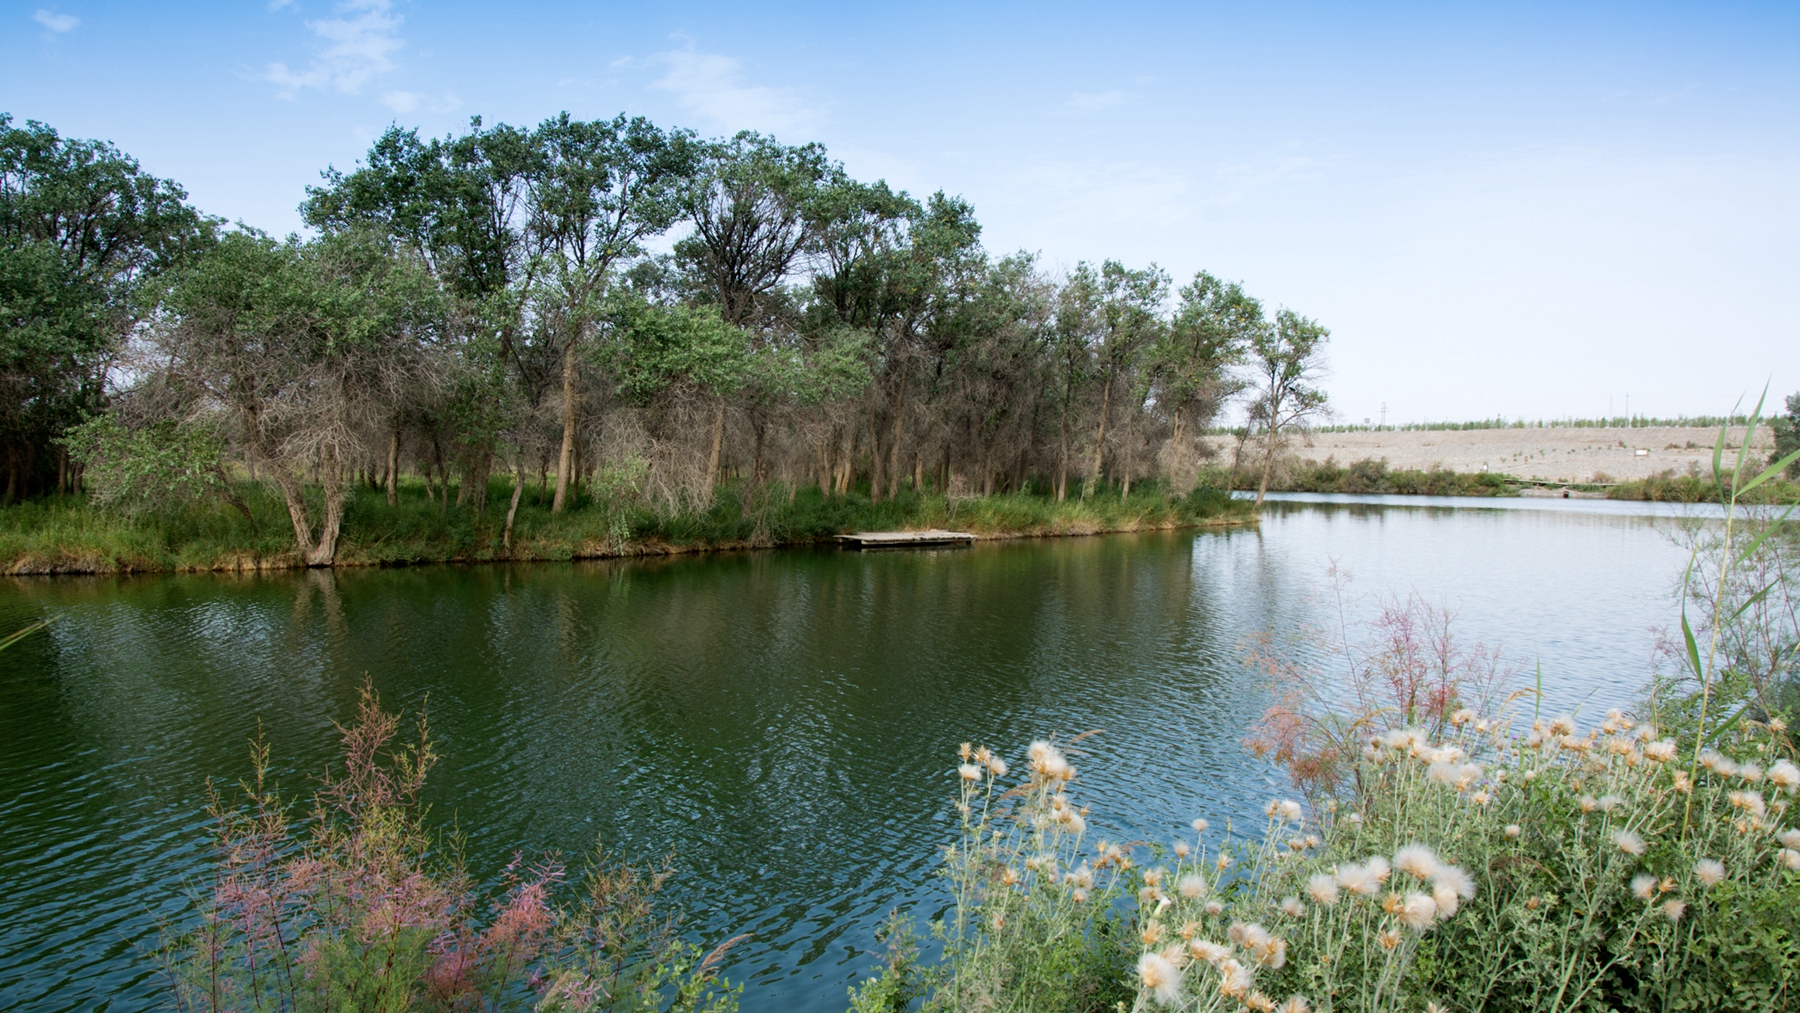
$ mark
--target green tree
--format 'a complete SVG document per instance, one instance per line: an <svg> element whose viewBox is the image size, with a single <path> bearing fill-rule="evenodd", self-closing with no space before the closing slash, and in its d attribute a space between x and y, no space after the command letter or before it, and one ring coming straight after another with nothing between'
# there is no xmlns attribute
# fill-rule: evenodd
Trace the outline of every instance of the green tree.
<svg viewBox="0 0 1800 1013"><path fill-rule="evenodd" d="M532 136L542 159L535 179L532 230L546 263L547 280L560 293L562 304L557 338L562 350L563 431L552 512L565 508L573 465L579 415L578 369L582 347L589 342L614 265L639 253L642 240L665 231L681 217L700 151L691 133L679 130L664 132L644 118L580 121L564 113L543 123Z"/></svg>
<svg viewBox="0 0 1800 1013"><path fill-rule="evenodd" d="M426 360L445 329L445 302L431 275L417 260L367 232L341 232L310 243L277 241L246 229L224 235L216 248L179 273L168 303L170 314L156 332L158 362L145 381L175 392L163 413L192 420L217 405L236 427L264 477L278 488L287 508L301 558L309 566L330 566L334 559L350 468L369 453L364 435L381 424L385 405L395 393L423 382ZM316 528L304 489L310 474L323 493L323 515Z"/></svg>
<svg viewBox="0 0 1800 1013"><path fill-rule="evenodd" d="M1769 460L1771 465L1790 455L1800 451L1800 393L1796 393L1785 398L1787 416L1771 416L1770 424L1774 434L1775 448ZM1795 460L1784 470L1788 478L1800 480L1800 460Z"/></svg>
<svg viewBox="0 0 1800 1013"><path fill-rule="evenodd" d="M1255 371L1255 398L1249 408L1250 426L1262 428L1265 439L1263 468L1256 503L1262 504L1270 483L1278 451L1288 432L1329 411L1326 393L1316 385L1324 370L1323 346L1330 336L1328 329L1287 309L1278 310L1273 327L1260 327L1251 332L1249 347Z"/></svg>
<svg viewBox="0 0 1800 1013"><path fill-rule="evenodd" d="M181 187L143 172L137 162L105 142L62 138L50 127L34 121L17 128L9 114L0 113L0 452L6 472L5 500L75 484L58 441L64 431L104 405L106 371L121 342L155 305L155 281L208 243L216 224L191 208Z"/></svg>
<svg viewBox="0 0 1800 1013"><path fill-rule="evenodd" d="M1177 488L1191 488L1193 470L1198 463L1199 437L1229 399L1241 391L1244 385L1230 370L1242 361L1253 337L1266 326L1261 303L1245 293L1239 283L1226 283L1202 270L1179 293L1181 301L1170 322L1148 354L1148 367L1153 374L1154 398L1171 423L1172 432L1167 445L1165 471L1176 479Z"/></svg>

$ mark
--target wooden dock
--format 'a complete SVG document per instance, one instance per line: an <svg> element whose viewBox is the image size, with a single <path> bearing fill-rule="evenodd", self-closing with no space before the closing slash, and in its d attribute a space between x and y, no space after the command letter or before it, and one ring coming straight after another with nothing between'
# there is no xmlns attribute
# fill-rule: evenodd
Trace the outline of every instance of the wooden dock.
<svg viewBox="0 0 1800 1013"><path fill-rule="evenodd" d="M971 533L932 529L921 531L864 532L837 535L838 542L843 546L861 550L874 549L967 546L973 543L977 536Z"/></svg>

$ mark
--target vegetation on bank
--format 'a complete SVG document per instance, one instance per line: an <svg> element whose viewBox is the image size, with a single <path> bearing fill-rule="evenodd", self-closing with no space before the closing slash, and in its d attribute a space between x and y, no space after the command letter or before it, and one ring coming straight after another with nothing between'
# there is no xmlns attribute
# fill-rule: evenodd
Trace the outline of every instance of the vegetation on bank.
<svg viewBox="0 0 1800 1013"><path fill-rule="evenodd" d="M1347 465L1338 464L1333 457L1320 462L1293 458L1276 465L1268 491L1383 495L1496 496L1518 495L1518 479L1499 473L1465 473L1442 469L1391 469L1385 460L1364 459ZM1220 464L1201 469L1200 482L1217 488L1256 489L1260 478L1255 469L1233 470Z"/></svg>
<svg viewBox="0 0 1800 1013"><path fill-rule="evenodd" d="M1201 489L1177 499L1141 483L1128 496L1113 488L1061 502L1044 493L1022 492L967 499L907 491L877 503L861 492L822 497L815 487L797 490L732 484L722 488L706 511L663 512L633 497L596 495L557 515L549 509L550 490L530 487L522 495L508 546L503 507L454 506L452 495L434 496L420 482L401 483L395 506L389 506L384 491L358 488L348 496L336 565L402 565L419 563L557 560L816 543L851 531L952 528L992 537L1090 534L1251 522L1254 508L1221 492ZM76 496L46 497L0 508L0 568L9 573L91 573L279 569L303 566L282 499L258 485L244 483L234 490L244 512L212 500L132 515L109 511ZM490 503L506 504L511 483L496 478L489 491Z"/></svg>

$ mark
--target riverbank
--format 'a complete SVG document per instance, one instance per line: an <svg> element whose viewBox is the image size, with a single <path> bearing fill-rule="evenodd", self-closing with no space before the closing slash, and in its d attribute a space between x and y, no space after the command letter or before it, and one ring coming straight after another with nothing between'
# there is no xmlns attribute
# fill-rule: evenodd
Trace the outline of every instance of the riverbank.
<svg viewBox="0 0 1800 1013"><path fill-rule="evenodd" d="M494 481L484 510L433 502L420 482L402 483L398 505L389 506L383 492L359 487L347 504L336 564L341 567L612 558L817 544L851 531L956 528L987 538L1053 537L1254 523L1255 507L1206 489L1177 500L1142 485L1128 497L1107 489L1086 500L1055 501L1047 496L1019 492L971 499L905 492L879 504L858 493L823 498L816 489L749 494L735 486L720 491L709 510L659 512L638 504L611 504L589 500L561 514L552 514L541 490L529 486L521 502L510 549L503 542L508 481ZM81 497L59 497L0 507L0 570L13 575L286 570L303 567L282 502L259 486L245 485L237 490L251 512L248 518L223 503L207 502L161 513L130 516L98 510Z"/></svg>
<svg viewBox="0 0 1800 1013"><path fill-rule="evenodd" d="M1268 491L1360 495L1414 495L1484 497L1550 495L1634 501L1693 503L1718 501L1718 486L1699 474L1666 472L1628 481L1588 482L1546 480L1493 471L1462 472L1440 467L1395 469L1385 460L1363 459L1344 465L1329 457L1319 462L1297 456L1279 466ZM1255 491L1260 475L1252 468L1240 468L1234 475L1228 467L1215 465L1202 471L1203 483L1219 488L1232 487L1240 491ZM1776 478L1749 493L1744 502L1787 504L1800 502L1800 484ZM1763 468L1766 455L1747 466L1747 480ZM1706 471L1710 473L1710 454Z"/></svg>

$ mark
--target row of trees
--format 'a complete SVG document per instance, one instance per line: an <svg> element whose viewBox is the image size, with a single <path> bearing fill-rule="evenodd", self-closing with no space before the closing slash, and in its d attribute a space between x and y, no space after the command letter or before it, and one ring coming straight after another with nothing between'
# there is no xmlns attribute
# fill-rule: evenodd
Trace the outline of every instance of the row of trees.
<svg viewBox="0 0 1800 1013"><path fill-rule="evenodd" d="M1240 287L1202 272L1177 290L1164 271L1106 262L1052 275L1029 254L989 257L970 205L940 192L925 199L852 178L817 145L786 146L752 132L719 141L629 118L581 122L564 114L530 129L474 121L464 134L434 140L394 127L353 171L328 170L301 207L315 238L282 240L199 216L174 184L150 178L108 145L63 140L38 123L7 133L3 202L8 496L74 484L55 447L74 447L104 498L138 505L170 492L230 497L238 467L280 489L308 561L329 563L351 483L384 484L392 502L403 471L417 472L436 503L482 509L495 470L513 473L505 534L533 477L560 512L596 488L645 497L670 510L706 507L720 481L739 480L753 496L816 485L825 496L862 490L878 501L906 487L972 495L1039 487L1060 499L1153 478L1184 492L1209 449L1202 438L1231 398L1247 395L1251 429L1271 440L1325 407L1315 381L1325 328L1286 309L1270 315ZM70 212L97 205L110 209L97 225ZM49 266L40 280L20 281L34 256ZM108 165L110 176L82 177L85 165Z"/></svg>

